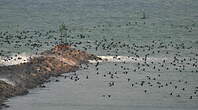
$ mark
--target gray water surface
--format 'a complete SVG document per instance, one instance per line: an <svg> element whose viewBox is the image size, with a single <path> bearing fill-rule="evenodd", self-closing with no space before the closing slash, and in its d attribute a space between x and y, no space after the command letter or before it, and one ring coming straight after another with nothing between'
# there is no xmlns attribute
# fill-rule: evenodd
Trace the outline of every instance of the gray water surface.
<svg viewBox="0 0 198 110"><path fill-rule="evenodd" d="M108 50L104 50L101 46L96 52L95 48L100 41L107 40L106 44L110 44L113 37L113 42L127 44L133 47L133 44L140 45L152 45L155 40L153 51L161 50L159 54L153 54L148 57L159 60L154 60L154 64L150 67L145 67L147 71L141 71L145 66L141 66L139 71L134 72L134 68L138 70L138 62L103 62L99 64L98 76L96 69L95 64L90 64L88 69L76 71L80 80L76 81L61 77L59 78L60 82L53 81L46 84L46 88L38 88L31 90L29 95L23 96L19 96L9 99L6 103L11 106L5 110L94 110L159 110L198 110L198 96L193 93L197 91L198 83L197 68L192 66L194 62L196 64L198 57L194 55L198 53L198 0L0 0L0 31L4 32L8 31L11 35L21 35L15 31L21 32L29 30L31 33L22 33L23 37L28 35L28 38L19 40L14 37L10 37L10 44L4 42L4 37L0 38L1 47L0 48L2 54L24 53L31 54L48 49L59 42L55 39L61 34L56 31L63 22L69 30L69 41L74 42L83 42L75 48L87 51L94 54L102 56L114 56L114 55L135 57L127 47L122 48L118 47ZM187 59L186 63L178 62L176 67L170 64L176 54L180 55L179 59ZM152 50L147 51L147 48L139 48L140 57L144 57L145 54L152 53ZM25 44L38 42L42 44L37 50ZM112 79L107 72L117 72L116 78ZM167 59L164 68L160 68L163 58ZM185 71L180 72L175 68L182 69L181 65L186 66ZM81 39L77 36L81 34L85 35L86 39ZM168 46L168 48L158 48L160 44ZM110 88L108 84L113 81L116 84ZM185 49L177 49L175 47L184 45ZM161 69L160 72L156 69L152 69L154 65ZM51 30L55 30L55 33L45 34ZM148 81L147 76L151 77L151 79L156 78L155 80ZM146 81L145 86L140 86L142 81ZM122 65L130 70L123 70ZM163 87L159 88L158 82L160 82ZM165 84L172 82L172 85L165 86ZM171 47L171 42L173 42L174 47ZM73 73L67 73L64 75L75 74ZM42 34L39 34L33 31L38 31ZM44 42L52 42L48 45ZM128 71L127 75L122 73ZM165 70L166 66L170 70ZM170 54L166 55L167 50ZM85 78L88 74L89 78ZM147 84L149 82L154 85ZM19 43L14 42L19 41Z"/></svg>

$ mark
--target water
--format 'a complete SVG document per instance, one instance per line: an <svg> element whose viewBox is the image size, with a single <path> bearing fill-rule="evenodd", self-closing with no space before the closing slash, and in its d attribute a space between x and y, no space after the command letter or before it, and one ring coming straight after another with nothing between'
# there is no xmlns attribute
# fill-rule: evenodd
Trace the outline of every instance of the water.
<svg viewBox="0 0 198 110"><path fill-rule="evenodd" d="M76 43L83 42L75 48L90 52L100 56L104 56L109 60L99 63L99 75L97 75L95 64L90 64L88 69L80 69L77 73L81 80L76 82L69 79L59 78L61 82L51 82L46 84L47 88L38 88L31 90L31 93L25 96L20 96L9 99L7 103L11 106L8 110L19 110L23 109L34 110L79 110L95 109L104 110L132 110L130 109L141 110L149 109L152 110L177 110L186 109L190 110L197 109L198 97L195 93L198 81L197 68L192 66L197 61L198 33L198 1L194 0L123 0L55 0L0 0L0 28L1 32L0 43L1 58L13 56L17 54L26 58L39 52L50 48L54 45L60 42L58 29L60 24L64 23L69 30L67 35L70 35L69 41ZM151 67L141 66L138 70L138 61L140 64L145 63L143 59L148 52L150 54L147 61ZM187 59L188 61L178 62L176 67L170 64L173 60L177 53L179 60ZM152 86L148 84L142 86L138 85L143 81L149 82L147 75L152 79L156 77L156 80L151 80ZM111 71L113 73L118 70L117 78L112 79L107 73ZM154 45L153 49L150 50L146 47L141 48L133 46L136 45ZM114 55L123 56L119 59L113 59L107 56L116 56ZM113 42L117 44L109 50L108 45ZM115 86L109 87L111 81L115 81ZM123 66L130 69L125 71L119 66ZM157 82L160 82L164 87L159 88ZM130 45L131 51L127 46L123 48L123 44ZM80 39L79 35L85 35L85 39ZM174 83L166 87L165 84L170 82ZM160 67L164 59L165 60L164 67ZM139 58L131 52L137 53L140 56ZM12 64L20 63L21 61L9 63ZM97 51L95 49L100 43L100 46ZM184 64L186 70L181 70ZM24 30L29 32L19 33ZM36 48L32 44L38 44ZM15 36L22 36L22 38L18 38ZM7 37L9 43L5 42ZM137 52L132 48L140 50ZM122 74L127 71L129 74ZM168 47L158 47L163 45ZM184 45L184 49L176 47L182 47ZM152 69L154 65L157 69ZM190 95L194 98L189 99ZM85 79L88 74L89 78ZM142 71L144 67L146 71ZM130 79L129 83L126 79ZM134 83L134 87L130 86ZM186 85L185 81L189 82ZM177 97L178 94L182 96ZM175 90L175 86L178 86ZM174 69L179 68L179 70Z"/></svg>
<svg viewBox="0 0 198 110"><path fill-rule="evenodd" d="M19 31L27 30L32 31L40 31L43 35L37 35L33 32L23 35L28 36L33 36L31 43L32 42L44 42L44 41L56 43L57 40L52 39L60 35L57 33L49 33L53 37L49 39L49 35L44 35L50 30L57 30L60 24L65 23L68 28L71 32L69 33L72 37L80 34L90 35L89 40L93 40L105 38L112 38L123 41L124 38L129 43L133 42L144 43L143 41L156 40L186 41L188 40L193 41L197 41L198 28L197 19L197 10L198 5L197 1L189 0L190 1L172 0L165 1L157 0L152 0L148 1L144 0L127 0L123 1L115 0L104 0L100 1L92 0L57 0L59 1L49 0L36 1L30 0L0 0L0 30L4 32L7 31L13 35L21 35L14 32ZM24 44L28 42L26 38L26 40L21 40L16 47L20 47L22 49L15 49L14 47L15 43L10 44L6 43L1 44L1 50L7 51L7 54L9 50L12 53L22 52L31 53L37 51L27 45ZM17 42L16 37L9 38L9 41ZM44 50L50 47L43 45L39 48ZM141 19L145 13L146 19ZM52 46L51 44L48 46Z"/></svg>
<svg viewBox="0 0 198 110"><path fill-rule="evenodd" d="M133 70L136 66L138 62L128 62L124 64L124 61L116 62L112 63L110 58L110 61L100 63L98 67L99 69L99 73L97 76L95 64L90 64L88 69L84 69L80 70L75 73L68 73L64 75L71 76L69 75L76 74L80 80L76 81L61 77L59 82L51 82L46 84L46 88L37 88L31 91L29 95L11 98L7 103L12 106L6 110L18 110L23 109L36 110L62 110L66 109L73 110L85 110L89 109L104 110L129 110L133 109L138 110L146 110L144 109L153 110L197 110L197 105L198 99L195 95L192 100L188 98L192 93L194 89L197 85L197 73L183 72L181 73L173 70L167 71L158 72L151 69L144 72L138 70L138 72L133 72ZM166 87L160 88L155 83L159 81L165 85L165 83L173 82L173 84ZM147 84L146 76L148 76L152 78L156 78L156 81L152 80L150 81L153 85L152 87ZM141 83L142 80L146 81L146 84L143 86L136 85L132 88L131 84L135 84L135 82ZM123 74L123 69L120 68L120 66L124 66L126 68L131 68L128 70L129 74ZM112 76L107 74L110 72L119 72L113 76L116 78L109 78ZM109 88L109 83L113 81L115 85ZM174 89L174 85L178 85L178 89ZM177 93L181 95L181 97L176 97ZM173 91L173 96L168 95ZM184 91L180 90L184 87L186 90ZM185 81L188 81L188 84L185 84ZM144 93L144 90L147 90L147 93ZM160 73L160 77L156 76ZM115 66L116 63L119 66ZM183 80L180 83L179 80ZM88 74L88 79L86 78ZM127 79L130 78L130 81ZM151 60L154 61L155 59ZM106 75L106 77L103 76Z"/></svg>

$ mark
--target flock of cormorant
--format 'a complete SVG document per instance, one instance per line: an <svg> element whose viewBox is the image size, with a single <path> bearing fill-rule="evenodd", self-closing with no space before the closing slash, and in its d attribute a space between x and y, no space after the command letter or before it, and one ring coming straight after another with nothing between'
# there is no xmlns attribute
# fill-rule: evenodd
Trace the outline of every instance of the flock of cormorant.
<svg viewBox="0 0 198 110"><path fill-rule="evenodd" d="M89 74L84 75L77 72L72 73L68 73L63 75L65 79L69 79L77 82L83 78L87 80L91 79L90 74L94 75L99 76L107 80L107 88L116 87L118 80L125 80L130 88L143 88L142 93L147 94L152 94L152 90L161 89L161 92L166 91L165 93L170 96L173 97L188 99L198 99L198 87L197 83L198 73L198 53L197 48L191 44L198 42L189 41L188 43L184 42L167 40L169 41L158 40L154 40L145 42L136 42L130 43L126 41L122 41L116 40L112 38L106 38L91 40L89 40L90 36L82 34L78 34L77 36L67 36L69 44L76 48L82 49L89 52L102 55L107 56L106 60L92 64L81 65L81 70L89 70L91 67L95 71L90 71ZM8 32L0 32L0 55L4 61L13 60L13 56L8 56L15 51L17 53L14 60L24 60L16 56L24 49L22 48L27 48L37 55L42 49L48 48L57 44L63 39L59 37L54 37L59 35L57 31L49 31L44 33L37 31L28 31L16 32L15 34L11 34ZM114 97L110 94L105 94L101 96L109 98ZM108 62L108 56L114 56L112 62ZM56 82L60 81L57 78ZM123 60L124 57L127 60ZM107 71L105 67L109 69ZM42 87L47 87L43 85Z"/></svg>

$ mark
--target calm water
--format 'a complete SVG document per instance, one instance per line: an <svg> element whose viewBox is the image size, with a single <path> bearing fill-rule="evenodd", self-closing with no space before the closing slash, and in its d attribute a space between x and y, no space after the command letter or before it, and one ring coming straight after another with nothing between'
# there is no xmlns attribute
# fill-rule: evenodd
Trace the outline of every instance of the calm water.
<svg viewBox="0 0 198 110"><path fill-rule="evenodd" d="M53 38L59 35L56 33L51 33L52 37L48 38L49 35L45 37L47 31L54 30L58 30L60 24L64 23L70 31L70 35L74 37L79 34L84 34L89 36L88 40L93 40L106 38L108 39L113 38L117 40L123 41L123 38L127 43L135 42L142 43L140 42L151 40L188 41L192 41L196 42L198 38L197 36L198 34L198 1L194 0L183 1L181 0L126 0L122 1L118 0L60 0L37 0L39 1L31 0L0 0L0 30L4 32L8 31L11 35L16 35L16 31L39 31L43 34L40 36L32 32L25 36L34 36L31 38L32 42L37 42L38 40L41 42L54 42L49 46L51 46L57 42ZM15 43L7 44L9 43L1 43L1 49L7 52L11 50L11 53L21 52L32 53L32 49L24 44L28 42L27 40L20 40L21 41L17 44L21 44L20 49L13 48ZM49 47L43 44L39 49L45 49ZM14 42L17 41L14 37L10 37L9 40ZM144 17L144 14L146 19L140 19Z"/></svg>
<svg viewBox="0 0 198 110"><path fill-rule="evenodd" d="M42 51L47 49L59 42L59 37L60 33L57 32L60 24L64 23L69 30L68 33L70 36L69 41L77 43L82 42L77 48L102 56L115 56L113 55L136 57L131 49L121 44L126 44L134 48L133 44L141 46L150 45L154 45L153 49L149 51L147 47L135 47L137 49L141 59L145 54L154 52L156 53L149 56L148 64L152 66L148 67L144 66L139 66L138 63L142 64L142 60L137 60L126 59L127 62L121 61L125 58L123 56L120 61L116 62L112 61L108 62L103 62L99 64L99 70L91 63L87 69L81 69L76 73L81 80L75 81L69 79L59 78L60 82L51 82L46 84L46 88L38 88L31 90L30 94L9 99L7 103L11 106L8 110L89 110L97 109L99 110L143 110L147 109L152 110L182 110L180 109L189 110L198 109L198 96L193 92L197 92L198 77L197 68L193 66L193 63L197 64L198 30L198 1L196 0L105 0L0 0L0 28L1 32L9 31L4 36L2 32L0 40L1 45L0 50L3 55L11 55L18 52L20 53L33 54L38 51ZM181 60L188 59L182 62L177 62L176 67L170 64L176 54L180 54L176 57ZM106 48L112 41L118 44L112 49ZM42 44L36 49L31 46L25 44L32 44L37 43ZM16 35L27 36L26 39L19 39L15 37ZM112 87L108 87L112 80L116 84ZM113 73L117 72L113 79L108 73ZM11 36L7 38L10 43L5 42L5 36ZM184 64L186 70L179 71ZM79 38L80 34L85 35L84 39ZM142 81L146 81L145 85L141 86ZM100 46L97 51L95 49L100 43ZM155 78L155 80L148 80L148 75L151 79ZM179 48L175 48L185 46L185 49ZM24 30L29 32L19 33ZM162 59L167 60L164 64ZM156 69L152 69L155 64ZM144 67L147 71L142 71ZM163 45L168 47L159 47ZM128 74L124 74L127 70ZM164 67L159 67L163 64ZM169 85L166 87L166 82ZM67 75L75 73L68 73ZM125 69L121 68L122 65ZM167 50L169 54L166 54ZM89 77L87 80L87 74Z"/></svg>

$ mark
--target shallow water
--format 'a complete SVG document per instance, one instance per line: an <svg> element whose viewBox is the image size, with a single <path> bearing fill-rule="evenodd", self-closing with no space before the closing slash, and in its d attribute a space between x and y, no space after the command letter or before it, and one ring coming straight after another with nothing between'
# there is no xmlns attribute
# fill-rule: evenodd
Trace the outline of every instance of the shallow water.
<svg viewBox="0 0 198 110"><path fill-rule="evenodd" d="M60 78L60 82L55 82L47 83L45 88L37 88L33 90L29 94L25 96L21 96L12 98L7 102L11 107L5 110L19 110L23 109L34 110L62 110L66 109L73 110L85 110L89 109L104 110L129 110L133 109L138 110L146 110L144 109L153 110L196 110L198 106L197 105L198 99L195 95L192 100L188 98L191 96L193 91L193 88L197 86L197 77L198 77L196 73L181 72L162 72L161 77L157 77L158 72L146 73L136 72L132 72L131 66L135 67L135 64L131 63L124 64L127 69L130 68L128 75L123 74L121 69L115 66L114 67L114 63L104 62L99 65L99 75L96 75L96 70L95 66L91 64L89 68L85 70L81 70L76 73L81 80L76 81L68 79ZM144 86L136 85L134 87L130 86L136 82L140 83L144 79L147 83L146 77L148 75L153 78L155 77L158 79L155 81L151 81L153 88L146 84ZM158 88L158 84L154 84L159 81L164 84L167 82L172 81L173 85L167 86L168 87ZM110 75L107 74L109 71L113 72L117 71L118 73L113 77L117 77L111 80ZM109 83L113 81L115 85L109 88ZM174 89L174 85L177 85L178 85L178 89ZM189 81L189 83L185 85L184 81ZM181 94L181 97L176 97L177 94ZM173 91L173 96L168 95ZM115 64L124 65L121 62ZM126 81L129 77L132 81ZM186 91L180 90L185 87ZM178 82L179 78L183 81ZM86 78L87 74L89 76L87 80ZM147 89L147 93L143 92ZM106 74L107 76L106 77L102 76ZM73 72L68 74L74 74ZM111 95L110 97L107 95Z"/></svg>
<svg viewBox="0 0 198 110"><path fill-rule="evenodd" d="M110 110L129 110L133 109L138 110L143 110L147 109L154 110L190 110L197 109L198 97L195 93L198 82L197 68L191 65L197 62L198 44L198 1L194 0L185 1L181 0L115 0L43 0L0 0L0 29L2 33L8 31L8 34L0 33L1 55L13 56L13 54L18 53L24 55L25 57L50 48L59 42L59 34L58 29L60 24L64 23L69 30L68 35L70 35L68 40L76 43L83 42L75 48L90 52L100 56L122 56L121 59L110 59L99 64L99 75L97 75L95 64L90 64L88 69L80 69L77 73L81 80L75 82L69 79L59 78L60 82L51 82L46 84L47 88L38 88L31 90L31 93L25 96L20 96L9 99L7 103L11 106L6 110L63 110L67 109L72 110L85 110L89 109ZM132 47L135 45L154 45L152 50L146 50L149 48L137 48L140 57L135 60L136 56L130 52L137 52L126 47L119 47L120 45L110 50L106 47L112 42L126 44ZM138 71L138 62L142 64L145 61L141 59L148 53L152 53L154 50L156 54L149 55L147 61L151 67L141 66ZM181 60L186 58L185 63L179 62L176 67L170 64L176 54L180 55L176 57ZM118 71L117 77L113 79L107 73ZM150 82L153 86L149 84L140 87L141 81ZM43 44L35 48L28 44L38 43ZM164 58L166 60L165 67L160 67ZM109 87L111 81L115 82L115 86ZM94 48L101 43L101 45L96 52ZM8 40L10 43L5 42L5 36L9 36ZM16 35L23 36L22 39L15 38ZM149 81L147 76L157 79ZM79 38L80 34L85 35L84 39ZM157 82L160 82L163 87L159 88ZM165 84L170 82L174 83L166 87ZM23 30L31 32L19 34ZM177 48L185 45L185 49ZM185 66L185 71L181 70L183 65ZM160 47L162 45L168 46L168 48ZM125 69L129 67L129 70L123 70L122 65ZM157 69L152 69L155 64ZM129 74L122 74L127 71ZM146 71L141 70L145 67ZM190 95L194 98L189 99ZM55 32L48 33L51 30ZM85 79L88 74L89 78ZM153 60L154 64L150 64ZM174 89L176 84L178 87ZM189 82L186 85L185 81ZM177 97L178 94L182 96ZM160 71L156 70L160 68ZM179 68L179 70L174 69Z"/></svg>

